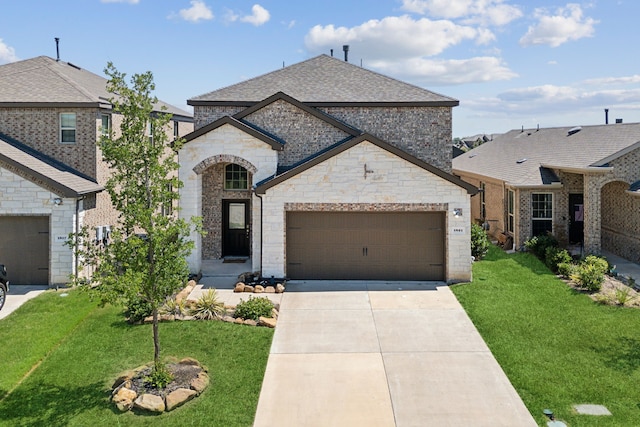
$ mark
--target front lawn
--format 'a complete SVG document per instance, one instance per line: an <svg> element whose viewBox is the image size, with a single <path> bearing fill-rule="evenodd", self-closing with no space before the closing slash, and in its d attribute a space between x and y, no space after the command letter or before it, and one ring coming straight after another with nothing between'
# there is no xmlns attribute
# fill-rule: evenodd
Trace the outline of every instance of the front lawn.
<svg viewBox="0 0 640 427"><path fill-rule="evenodd" d="M87 297L72 291L70 297L60 298L54 291L32 300L34 304L45 304L40 310L59 310L60 315L70 312L83 313L89 306L89 313L82 316L76 326L65 328L66 335L51 340L50 351L38 350L47 354L41 364L7 396L6 391L13 389L26 370L21 364L20 371L0 376L0 390L4 390L4 398L0 397L0 426L113 426L117 425L138 426L250 426L253 421L273 333L271 329L245 326L213 321L197 321L162 323L159 328L163 356L194 357L209 369L212 384L201 396L174 411L154 416L118 412L109 400L111 383L118 373L152 361L153 353L151 325L132 326L124 322L120 309L112 307L96 308L82 299ZM24 341L31 341L30 331L6 328L4 322L20 322L30 309L29 302L0 323L1 340L0 355L6 356L5 348L22 346ZM31 327L38 329L42 326L37 316L30 316ZM19 358L19 354L11 353L9 361ZM43 323L56 321L43 316Z"/></svg>
<svg viewBox="0 0 640 427"><path fill-rule="evenodd" d="M506 254L493 246L485 260L474 263L472 284L453 285L452 290L467 312L530 411L542 427L548 420L542 413L543 409L552 409L558 418L571 426L640 426L640 309L598 305L587 296L573 290L555 276L535 257L527 253ZM576 415L572 408L572 404L602 404L613 413L611 417Z"/></svg>

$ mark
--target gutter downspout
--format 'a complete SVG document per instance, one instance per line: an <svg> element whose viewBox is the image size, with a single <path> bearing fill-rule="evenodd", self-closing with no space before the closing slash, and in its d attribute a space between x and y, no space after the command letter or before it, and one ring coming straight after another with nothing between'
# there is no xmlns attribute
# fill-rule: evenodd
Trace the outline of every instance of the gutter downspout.
<svg viewBox="0 0 640 427"><path fill-rule="evenodd" d="M260 276L262 276L263 266L263 206L264 204L262 196L261 196L254 190L254 195L260 199Z"/></svg>

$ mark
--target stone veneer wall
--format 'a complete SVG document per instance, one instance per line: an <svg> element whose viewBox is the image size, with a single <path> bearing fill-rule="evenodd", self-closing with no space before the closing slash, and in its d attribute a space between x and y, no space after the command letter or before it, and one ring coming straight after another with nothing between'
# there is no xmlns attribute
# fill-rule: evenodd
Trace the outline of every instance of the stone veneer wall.
<svg viewBox="0 0 640 427"><path fill-rule="evenodd" d="M181 191L180 208L180 217L187 218L194 216L203 216L203 212L213 196L204 191L216 187L204 183L205 172L217 164L236 163L248 169L252 176L252 182L257 183L275 174L277 165L277 151L273 150L269 145L229 125L224 125L185 144L178 153L180 166L179 177L185 185ZM257 197L253 197L252 206L252 262L257 262L255 254L259 255L260 239L260 202ZM193 273L200 271L203 252L203 237L193 232L191 236L196 246L188 258L190 268Z"/></svg>
<svg viewBox="0 0 640 427"><path fill-rule="evenodd" d="M286 211L300 209L375 211L441 210L446 212L446 241L445 245L446 277L449 282L467 281L471 279L470 218L468 214L458 218L449 213L455 208L462 208L464 212L469 212L469 196L465 190L374 145L365 141L269 189L263 197L263 218L262 275L281 277L286 276ZM365 160L374 172L365 178L362 173L362 165ZM463 229L462 234L452 233L454 227Z"/></svg>
<svg viewBox="0 0 640 427"><path fill-rule="evenodd" d="M74 264L72 252L58 237L67 237L70 232L75 232L75 199L63 198L61 205L54 205L53 198L61 197L49 189L28 180L17 170L6 164L0 163L0 198L2 202L0 206L0 216L48 216L50 229L49 256L49 285L68 284L69 275L73 272ZM79 223L82 224L82 216Z"/></svg>
<svg viewBox="0 0 640 427"><path fill-rule="evenodd" d="M284 150L278 153L279 166L289 166L309 157L349 136L346 132L339 129L303 110L283 100L279 100L245 117L246 121L282 139L285 143Z"/></svg>
<svg viewBox="0 0 640 427"><path fill-rule="evenodd" d="M321 107L320 109L330 115L356 128L369 133L444 171L451 173L452 167L452 152L451 148L452 134L452 107Z"/></svg>

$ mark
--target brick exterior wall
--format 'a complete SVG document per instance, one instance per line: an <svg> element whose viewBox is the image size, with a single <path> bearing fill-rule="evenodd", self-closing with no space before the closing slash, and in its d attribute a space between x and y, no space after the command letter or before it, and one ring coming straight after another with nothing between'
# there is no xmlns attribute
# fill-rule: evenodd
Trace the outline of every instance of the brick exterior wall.
<svg viewBox="0 0 640 427"><path fill-rule="evenodd" d="M247 116L245 120L278 137L286 142L284 150L278 153L278 160L279 166L286 167L294 164L346 138L350 135L340 130L307 112L298 108L283 100L279 100Z"/></svg>
<svg viewBox="0 0 640 427"><path fill-rule="evenodd" d="M557 200L554 207L558 213L554 217L554 228L555 236L562 246L569 244L569 236L570 220L572 213L570 212L569 199L570 194L583 194L584 188L584 182L583 175L559 170L553 170L559 178L563 185L563 188L553 195Z"/></svg>
<svg viewBox="0 0 640 427"><path fill-rule="evenodd" d="M441 210L446 212L446 240L445 247L446 277L449 282L467 281L471 279L470 220L468 214L458 218L449 213L455 208L462 208L464 212L469 212L469 198L465 190L399 158L369 142L364 142L269 189L263 197L263 214L262 275L281 277L286 276L286 224L286 210L302 209L306 210L318 208L335 211L428 211ZM362 173L363 158L374 172L365 179ZM450 231L454 226L464 229L464 234L455 234ZM254 255L254 270L258 267ZM254 207L254 216L258 211Z"/></svg>
<svg viewBox="0 0 640 427"><path fill-rule="evenodd" d="M196 130L225 116L231 116L245 109L245 107L225 106L194 106L194 129Z"/></svg>
<svg viewBox="0 0 640 427"><path fill-rule="evenodd" d="M100 111L96 108L0 108L0 132L62 162L91 177L96 177L96 158L97 118ZM70 144L60 143L60 113L76 113L76 143Z"/></svg>
<svg viewBox="0 0 640 427"><path fill-rule="evenodd" d="M451 145L452 137L452 107L322 107L321 110L334 117L354 127L371 134L444 171L451 173L452 155Z"/></svg>

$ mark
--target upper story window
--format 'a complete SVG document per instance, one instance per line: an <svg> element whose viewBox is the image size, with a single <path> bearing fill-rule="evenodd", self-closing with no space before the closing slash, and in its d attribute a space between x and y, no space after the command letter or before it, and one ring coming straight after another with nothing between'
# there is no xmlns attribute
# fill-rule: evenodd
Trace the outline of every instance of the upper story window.
<svg viewBox="0 0 640 427"><path fill-rule="evenodd" d="M76 143L76 113L60 113L60 143Z"/></svg>
<svg viewBox="0 0 640 427"><path fill-rule="evenodd" d="M553 203L552 194L548 193L532 193L532 236L542 235L552 231L553 207Z"/></svg>
<svg viewBox="0 0 640 427"><path fill-rule="evenodd" d="M102 136L107 137L110 135L111 131L111 115L109 114L102 114L101 117L101 132Z"/></svg>
<svg viewBox="0 0 640 427"><path fill-rule="evenodd" d="M239 165L235 164L228 164L225 168L225 177L224 190L248 190L248 174L247 170L243 167Z"/></svg>

